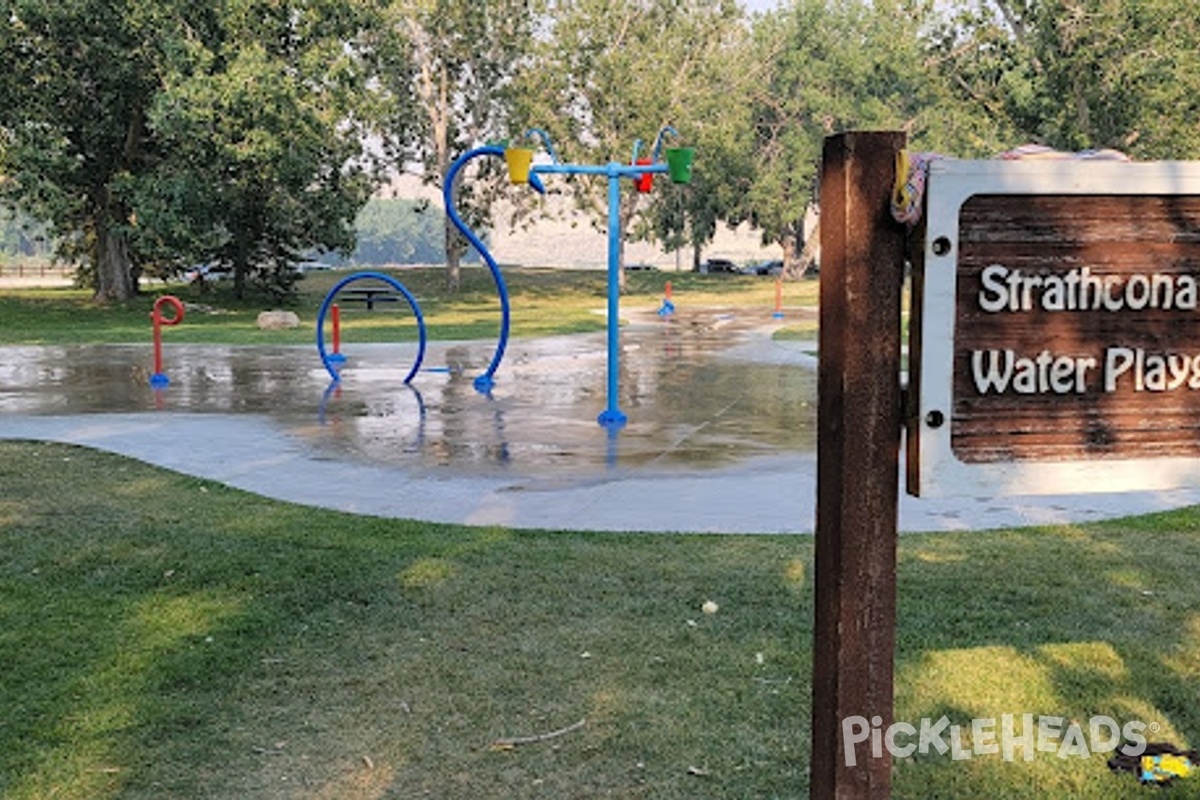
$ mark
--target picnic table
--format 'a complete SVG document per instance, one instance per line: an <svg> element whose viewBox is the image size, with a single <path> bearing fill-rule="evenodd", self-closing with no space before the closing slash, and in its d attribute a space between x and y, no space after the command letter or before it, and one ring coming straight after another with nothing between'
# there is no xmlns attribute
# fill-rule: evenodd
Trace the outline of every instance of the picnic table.
<svg viewBox="0 0 1200 800"><path fill-rule="evenodd" d="M397 302L401 298L392 287L362 287L342 290L337 294L338 301L349 302L359 302L364 303L367 310L373 310L376 302Z"/></svg>

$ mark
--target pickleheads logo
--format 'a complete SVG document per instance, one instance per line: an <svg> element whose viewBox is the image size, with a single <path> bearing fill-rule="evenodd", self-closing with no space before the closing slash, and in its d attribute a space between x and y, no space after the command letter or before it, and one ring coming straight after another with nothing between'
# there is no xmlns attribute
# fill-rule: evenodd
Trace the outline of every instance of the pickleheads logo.
<svg viewBox="0 0 1200 800"><path fill-rule="evenodd" d="M917 727L907 722L896 722L883 729L881 717L850 716L842 720L842 736L846 765L852 767L858 765L857 745L869 741L870 757L883 758L885 750L892 757L903 758L935 752L940 755L950 754L952 760L968 760L978 756L1001 755L1005 761L1015 761L1018 748L1024 761L1032 761L1037 752L1055 753L1059 758L1087 758L1092 755L1120 750L1125 756L1139 756L1146 748L1145 730L1154 732L1158 726L1137 721L1126 722L1123 726L1110 717L1102 715L1092 716L1085 725L1059 716L1003 714L1000 718L972 719L968 725L952 724L947 715L935 720L924 718Z"/></svg>

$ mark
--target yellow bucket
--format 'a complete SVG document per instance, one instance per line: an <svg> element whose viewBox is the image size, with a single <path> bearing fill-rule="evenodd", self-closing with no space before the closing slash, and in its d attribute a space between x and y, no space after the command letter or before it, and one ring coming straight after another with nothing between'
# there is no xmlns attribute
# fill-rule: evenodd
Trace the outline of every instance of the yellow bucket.
<svg viewBox="0 0 1200 800"><path fill-rule="evenodd" d="M510 147L505 149L504 156L511 184L528 184L534 153L534 149L519 147Z"/></svg>

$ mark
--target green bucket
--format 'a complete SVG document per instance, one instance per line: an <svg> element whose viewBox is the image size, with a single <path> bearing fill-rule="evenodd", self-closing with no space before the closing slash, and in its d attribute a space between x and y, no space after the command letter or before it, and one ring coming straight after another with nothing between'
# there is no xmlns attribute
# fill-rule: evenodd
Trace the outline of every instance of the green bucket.
<svg viewBox="0 0 1200 800"><path fill-rule="evenodd" d="M692 169L695 153L694 148L667 148L666 153L669 177L675 184L685 184L690 183L692 175Z"/></svg>

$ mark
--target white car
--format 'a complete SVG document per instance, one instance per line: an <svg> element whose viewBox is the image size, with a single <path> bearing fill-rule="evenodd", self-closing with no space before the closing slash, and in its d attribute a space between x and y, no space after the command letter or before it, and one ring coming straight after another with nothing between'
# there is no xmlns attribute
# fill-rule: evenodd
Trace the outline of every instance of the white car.
<svg viewBox="0 0 1200 800"><path fill-rule="evenodd" d="M218 264L209 264L191 268L184 272L184 278L188 283L202 280L205 282L218 282L233 278L233 271L231 267Z"/></svg>

